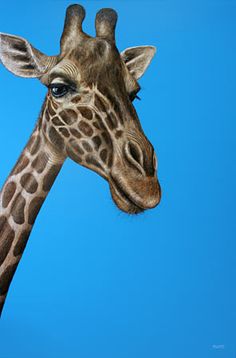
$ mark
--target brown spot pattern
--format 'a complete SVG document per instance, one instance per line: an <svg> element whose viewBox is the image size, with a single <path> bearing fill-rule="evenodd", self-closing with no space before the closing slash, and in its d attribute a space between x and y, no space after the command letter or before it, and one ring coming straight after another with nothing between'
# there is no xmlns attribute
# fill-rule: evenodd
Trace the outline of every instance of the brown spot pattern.
<svg viewBox="0 0 236 358"><path fill-rule="evenodd" d="M95 96L94 104L100 113L101 112L106 112L106 108L103 102L98 96L96 93Z"/></svg>
<svg viewBox="0 0 236 358"><path fill-rule="evenodd" d="M87 155L86 160L87 164L92 165L100 169L103 169L99 162L91 155Z"/></svg>
<svg viewBox="0 0 236 358"><path fill-rule="evenodd" d="M47 122L44 121L43 126L43 130L45 134L47 130Z"/></svg>
<svg viewBox="0 0 236 358"><path fill-rule="evenodd" d="M93 118L93 114L92 112L89 108L80 106L79 108L78 106L78 109L82 116L87 119L90 120Z"/></svg>
<svg viewBox="0 0 236 358"><path fill-rule="evenodd" d="M49 131L49 137L52 143L58 147L58 148L62 150L64 147L64 141L60 135L54 127L51 127Z"/></svg>
<svg viewBox="0 0 236 358"><path fill-rule="evenodd" d="M107 157L107 155L108 153L106 149L103 149L100 153L100 157L105 164Z"/></svg>
<svg viewBox="0 0 236 358"><path fill-rule="evenodd" d="M27 230L23 230L19 237L17 242L14 248L14 249L13 253L15 257L21 255L22 255L27 243L30 233L31 232Z"/></svg>
<svg viewBox="0 0 236 358"><path fill-rule="evenodd" d="M123 115L120 104L117 100L115 96L113 96L109 91L106 95L107 98L113 106L114 111L118 116L121 123L123 124Z"/></svg>
<svg viewBox="0 0 236 358"><path fill-rule="evenodd" d="M113 130L115 127L116 129L117 123L115 116L111 113L111 114L108 115L108 113L105 119L108 126L110 130Z"/></svg>
<svg viewBox="0 0 236 358"><path fill-rule="evenodd" d="M29 212L28 223L31 225L33 225L35 220L42 205L44 201L44 198L42 197L35 197L31 202L29 206Z"/></svg>
<svg viewBox="0 0 236 358"><path fill-rule="evenodd" d="M24 189L29 193L35 193L38 187L38 184L34 176L30 173L27 173L23 175L20 181L21 184Z"/></svg>
<svg viewBox="0 0 236 358"><path fill-rule="evenodd" d="M98 123L97 122L93 122L93 125L96 129L100 129L100 127Z"/></svg>
<svg viewBox="0 0 236 358"><path fill-rule="evenodd" d="M92 152L92 148L89 143L88 143L84 141L82 143L83 148L88 152Z"/></svg>
<svg viewBox="0 0 236 358"><path fill-rule="evenodd" d="M3 294L7 293L8 289L13 277L17 267L18 263L17 263L7 266L1 277L0 286L0 295L5 295Z"/></svg>
<svg viewBox="0 0 236 358"><path fill-rule="evenodd" d="M50 169L50 170L45 176L43 182L43 190L45 191L49 191L53 183L61 168L61 165L53 165Z"/></svg>
<svg viewBox="0 0 236 358"><path fill-rule="evenodd" d="M63 128L59 128L60 134L61 132L63 136L67 138L71 135L70 134L69 131L65 128L61 127Z"/></svg>
<svg viewBox="0 0 236 358"><path fill-rule="evenodd" d="M53 117L52 119L52 123L57 126L62 126L65 124L58 118L60 117L55 116L57 117Z"/></svg>
<svg viewBox="0 0 236 358"><path fill-rule="evenodd" d="M102 136L104 139L106 143L106 144L110 144L111 143L110 138L107 133L108 132L102 132Z"/></svg>
<svg viewBox="0 0 236 358"><path fill-rule="evenodd" d="M33 159L32 166L38 173L42 173L45 168L48 161L48 157L47 156L44 152L40 152L34 160Z"/></svg>
<svg viewBox="0 0 236 358"><path fill-rule="evenodd" d="M83 150L77 142L73 140L71 140L70 143L74 151L80 154L81 155L85 154L84 153L84 152Z"/></svg>
<svg viewBox="0 0 236 358"><path fill-rule="evenodd" d="M123 132L122 130L117 130L115 133L115 135L116 139L120 138L122 136Z"/></svg>
<svg viewBox="0 0 236 358"><path fill-rule="evenodd" d="M91 137L93 134L93 130L91 126L87 123L85 121L81 120L78 125L79 130L85 135L89 137Z"/></svg>
<svg viewBox="0 0 236 358"><path fill-rule="evenodd" d="M65 123L69 125L73 124L76 120L77 118L77 114L74 110L70 109L66 109L68 110L64 110L60 112L60 116Z"/></svg>
<svg viewBox="0 0 236 358"><path fill-rule="evenodd" d="M12 244L15 234L11 227L10 226L6 220L4 227L4 229L1 234L0 239L0 253L1 251L0 260L0 266L1 266L9 252L12 245Z"/></svg>
<svg viewBox="0 0 236 358"><path fill-rule="evenodd" d="M33 137L34 139L32 143L32 145L28 146L30 152L33 156L38 150L40 145L40 138L39 136L35 137L37 138Z"/></svg>
<svg viewBox="0 0 236 358"><path fill-rule="evenodd" d="M6 222L7 222L7 220L5 216L0 216L0 235L2 231Z"/></svg>
<svg viewBox="0 0 236 358"><path fill-rule="evenodd" d="M5 187L3 190L3 194L2 203L3 208L6 208L9 204L14 195L14 194L16 190L16 186L15 182L9 182Z"/></svg>
<svg viewBox="0 0 236 358"><path fill-rule="evenodd" d="M75 153L72 149L73 148L68 147L67 149L67 153L69 157L73 160L78 163L81 163L82 161L81 157L77 154L79 153Z"/></svg>
<svg viewBox="0 0 236 358"><path fill-rule="evenodd" d="M108 159L108 163L107 164L110 169L112 166L113 160L113 156L111 152Z"/></svg>
<svg viewBox="0 0 236 358"><path fill-rule="evenodd" d="M92 138L92 140L94 144L94 146L96 150L99 149L100 146L102 142L101 143L101 138L98 136L96 136Z"/></svg>
<svg viewBox="0 0 236 358"><path fill-rule="evenodd" d="M56 114L56 112L54 110L50 101L48 101L48 111L51 117L52 116Z"/></svg>
<svg viewBox="0 0 236 358"><path fill-rule="evenodd" d="M12 204L11 211L12 216L14 221L18 224L23 224L24 222L24 210L26 202L23 196L19 193L15 198Z"/></svg>
<svg viewBox="0 0 236 358"><path fill-rule="evenodd" d="M51 117L50 116L48 110L47 111L46 109L45 114L46 121L49 121Z"/></svg>
<svg viewBox="0 0 236 358"><path fill-rule="evenodd" d="M81 96L79 95L78 95L72 99L71 102L73 103L77 103L81 100Z"/></svg>
<svg viewBox="0 0 236 358"><path fill-rule="evenodd" d="M70 131L71 134L77 138L81 138L82 136L77 129L71 128Z"/></svg>
<svg viewBox="0 0 236 358"><path fill-rule="evenodd" d="M22 155L19 159L12 171L12 174L16 174L15 175L19 173L25 168L26 168L29 162L29 160L26 156Z"/></svg>
<svg viewBox="0 0 236 358"><path fill-rule="evenodd" d="M103 130L107 128L105 127L102 120L100 116L96 116L96 121L98 121L93 124L97 123L100 129L104 129Z"/></svg>
<svg viewBox="0 0 236 358"><path fill-rule="evenodd" d="M117 127L118 124L116 116L111 112L110 114L109 114L112 121L114 125L114 127Z"/></svg>
<svg viewBox="0 0 236 358"><path fill-rule="evenodd" d="M4 304L6 296L7 295L1 295L0 293L0 316L4 305Z"/></svg>

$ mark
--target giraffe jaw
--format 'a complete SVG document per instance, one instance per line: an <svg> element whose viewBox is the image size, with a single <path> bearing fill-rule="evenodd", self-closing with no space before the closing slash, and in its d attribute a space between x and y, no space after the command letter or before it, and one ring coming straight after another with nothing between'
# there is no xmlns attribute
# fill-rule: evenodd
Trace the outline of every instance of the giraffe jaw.
<svg viewBox="0 0 236 358"><path fill-rule="evenodd" d="M110 189L113 200L120 210L130 214L138 214L142 212L147 209L155 208L159 203L161 198L161 190L159 182L156 175L152 176L140 177L136 176L134 179L131 174L128 176L116 175L115 170L109 177L108 181L110 185Z"/></svg>
<svg viewBox="0 0 236 358"><path fill-rule="evenodd" d="M114 202L118 208L126 213L131 214L138 214L144 211L144 209L140 207L130 199L128 195L123 191L124 190L113 181L109 181L112 198Z"/></svg>

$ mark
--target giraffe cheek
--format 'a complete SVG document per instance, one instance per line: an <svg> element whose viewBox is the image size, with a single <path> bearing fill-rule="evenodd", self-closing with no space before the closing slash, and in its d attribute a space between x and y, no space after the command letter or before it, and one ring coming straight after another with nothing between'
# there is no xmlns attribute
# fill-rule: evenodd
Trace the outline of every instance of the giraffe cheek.
<svg viewBox="0 0 236 358"><path fill-rule="evenodd" d="M64 140L57 130L53 127L51 127L48 132L48 134L50 141L56 148L58 150L63 153L64 151L65 145Z"/></svg>
<svg viewBox="0 0 236 358"><path fill-rule="evenodd" d="M81 145L80 144L77 139L72 137L73 138L70 138L67 144L66 149L67 155L74 161L79 164L82 164L83 160L83 156L85 152Z"/></svg>

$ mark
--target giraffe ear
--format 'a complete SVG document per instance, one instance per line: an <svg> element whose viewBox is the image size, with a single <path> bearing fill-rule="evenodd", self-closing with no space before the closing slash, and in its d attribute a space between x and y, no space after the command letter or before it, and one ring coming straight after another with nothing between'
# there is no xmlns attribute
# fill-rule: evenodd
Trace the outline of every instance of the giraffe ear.
<svg viewBox="0 0 236 358"><path fill-rule="evenodd" d="M21 77L38 78L42 76L49 68L52 63L55 62L56 57L52 56L47 56L42 53L33 47L28 41L23 38L17 36L1 33L0 34L0 60L5 67L14 74Z"/></svg>
<svg viewBox="0 0 236 358"><path fill-rule="evenodd" d="M137 81L144 73L149 65L157 49L153 46L139 46L137 47L128 48L121 53L121 57L125 63L129 71Z"/></svg>

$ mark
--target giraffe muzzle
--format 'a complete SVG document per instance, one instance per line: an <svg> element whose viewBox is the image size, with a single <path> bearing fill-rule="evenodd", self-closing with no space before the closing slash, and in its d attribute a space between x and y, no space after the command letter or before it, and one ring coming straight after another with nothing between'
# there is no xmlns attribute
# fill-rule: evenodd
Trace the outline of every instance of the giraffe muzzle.
<svg viewBox="0 0 236 358"><path fill-rule="evenodd" d="M123 211L127 213L133 214L137 214L145 210L150 209L155 207L159 204L161 197L161 191L159 183L157 178L149 178L145 180L137 179L132 183L128 180L124 181L122 177L119 174L119 178L112 177L109 181L111 193L113 199L116 205Z"/></svg>
<svg viewBox="0 0 236 358"><path fill-rule="evenodd" d="M132 165L127 165L123 162L117 163L113 166L109 180L110 188L113 200L120 209L125 212L129 213L134 214L142 212L147 209L155 208L159 203L161 198L161 190L159 182L156 174L156 170L154 170L152 175L147 175L144 169L141 164L138 160L134 160L132 155Z"/></svg>

